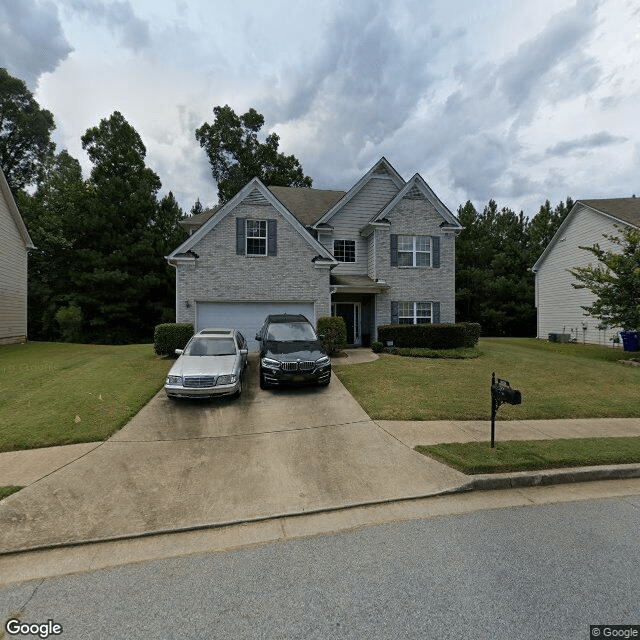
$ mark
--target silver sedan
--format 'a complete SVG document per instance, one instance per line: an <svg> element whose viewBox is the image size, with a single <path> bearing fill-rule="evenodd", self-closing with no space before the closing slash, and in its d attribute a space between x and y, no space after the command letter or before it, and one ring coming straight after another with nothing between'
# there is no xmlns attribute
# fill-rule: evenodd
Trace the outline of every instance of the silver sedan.
<svg viewBox="0 0 640 640"><path fill-rule="evenodd" d="M248 353L246 341L238 331L230 329L204 329L191 338L184 350L176 349L178 358L169 371L164 387L167 395L174 398L181 397L201 398L222 395L240 395L243 387Z"/></svg>

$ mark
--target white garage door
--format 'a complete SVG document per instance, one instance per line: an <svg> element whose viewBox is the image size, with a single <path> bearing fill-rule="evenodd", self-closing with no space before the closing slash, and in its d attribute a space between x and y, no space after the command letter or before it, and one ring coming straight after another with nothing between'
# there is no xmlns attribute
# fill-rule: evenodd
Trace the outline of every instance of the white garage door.
<svg viewBox="0 0 640 640"><path fill-rule="evenodd" d="M304 314L315 327L314 302L232 302L226 303L214 302L196 302L196 332L205 328L236 328L243 334L249 344L249 351L258 351L258 344L254 337L268 314Z"/></svg>

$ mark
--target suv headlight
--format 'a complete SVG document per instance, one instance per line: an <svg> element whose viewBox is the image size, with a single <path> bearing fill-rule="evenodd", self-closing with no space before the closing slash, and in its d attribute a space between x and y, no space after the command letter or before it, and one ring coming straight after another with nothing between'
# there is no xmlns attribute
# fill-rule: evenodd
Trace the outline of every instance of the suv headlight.
<svg viewBox="0 0 640 640"><path fill-rule="evenodd" d="M218 377L217 384L220 385L235 384L237 380L237 376L235 374L231 374L229 375L222 375Z"/></svg>
<svg viewBox="0 0 640 640"><path fill-rule="evenodd" d="M271 358L263 357L261 361L262 367L279 368L280 366L280 362Z"/></svg>
<svg viewBox="0 0 640 640"><path fill-rule="evenodd" d="M183 379L182 381L182 376L169 375L166 379L166 384L171 385L182 385Z"/></svg>
<svg viewBox="0 0 640 640"><path fill-rule="evenodd" d="M330 363L330 359L328 356L324 356L316 360L316 365L321 366L325 365Z"/></svg>

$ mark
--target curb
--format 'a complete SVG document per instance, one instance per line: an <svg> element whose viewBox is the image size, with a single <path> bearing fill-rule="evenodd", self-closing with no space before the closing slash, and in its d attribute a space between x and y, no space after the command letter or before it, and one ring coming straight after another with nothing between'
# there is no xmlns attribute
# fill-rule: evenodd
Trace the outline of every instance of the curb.
<svg viewBox="0 0 640 640"><path fill-rule="evenodd" d="M563 484L582 482L627 479L640 477L640 464L582 467L517 472L504 474L496 474L476 475L466 486L468 490L494 490Z"/></svg>

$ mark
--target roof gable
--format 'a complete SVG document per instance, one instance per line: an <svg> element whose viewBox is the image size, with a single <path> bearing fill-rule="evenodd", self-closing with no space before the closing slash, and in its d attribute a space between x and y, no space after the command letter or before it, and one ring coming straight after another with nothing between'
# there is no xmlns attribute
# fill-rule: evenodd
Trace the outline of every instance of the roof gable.
<svg viewBox="0 0 640 640"><path fill-rule="evenodd" d="M610 219L615 223L620 223L626 226L640 227L640 198L618 198L616 199L598 199L578 200L567 215L541 255L531 269L534 273L538 271L544 261L558 241L564 234L568 225L582 208L588 208L605 217Z"/></svg>
<svg viewBox="0 0 640 640"><path fill-rule="evenodd" d="M454 230L458 230L463 229L459 221L435 194L420 175L416 173L387 205L384 209L375 216L370 222L370 224L382 221L387 217L402 199L422 199L430 203L443 219L447 226Z"/></svg>
<svg viewBox="0 0 640 640"><path fill-rule="evenodd" d="M239 205L243 204L271 206L279 213L322 258L335 262L335 260L324 246L316 240L312 236L301 223L264 185L258 178L254 178L228 202L217 209L201 226L167 257L168 261L175 260L181 254L187 253L223 219Z"/></svg>
<svg viewBox="0 0 640 640"><path fill-rule="evenodd" d="M2 169L0 169L0 190L6 202L10 214L13 219L17 229L27 249L34 249L35 247L30 237L26 227L18 209Z"/></svg>
<svg viewBox="0 0 640 640"><path fill-rule="evenodd" d="M317 228L321 225L325 225L345 206L374 178L385 178L391 180L399 190L406 184L403 179L386 159L383 156L341 199L318 220L313 226Z"/></svg>

